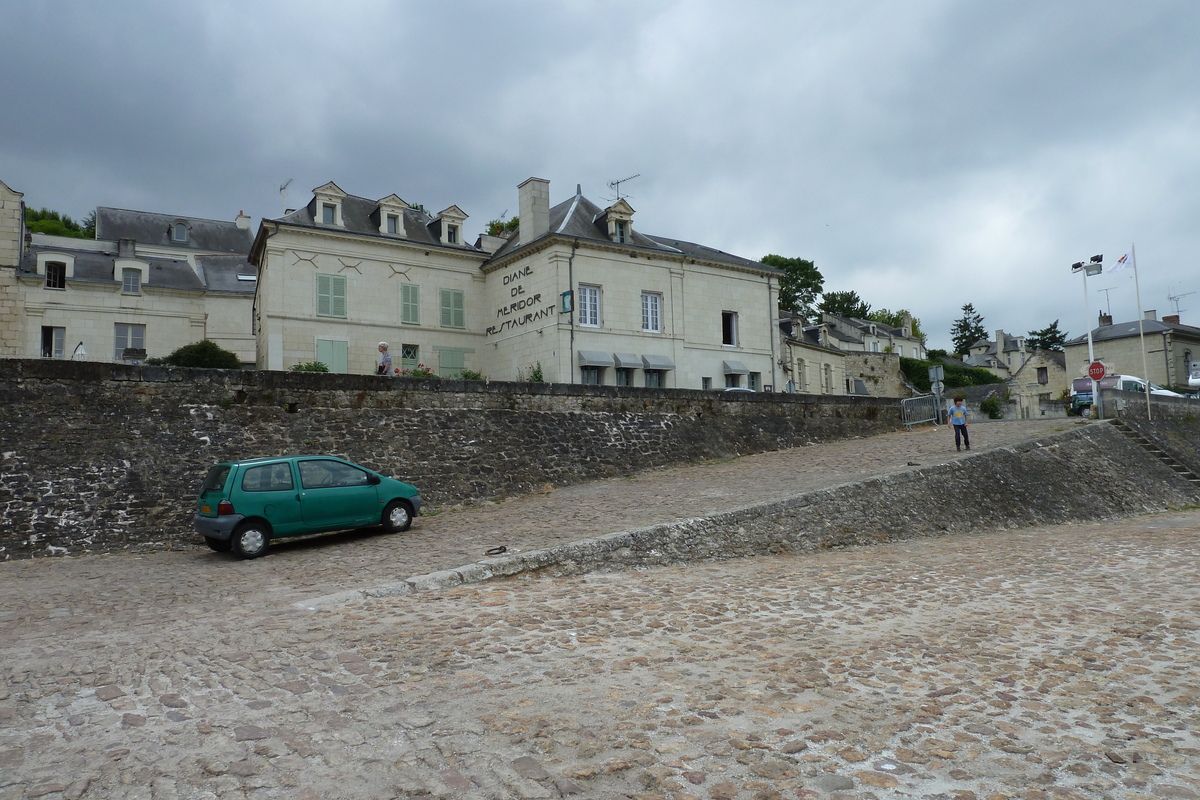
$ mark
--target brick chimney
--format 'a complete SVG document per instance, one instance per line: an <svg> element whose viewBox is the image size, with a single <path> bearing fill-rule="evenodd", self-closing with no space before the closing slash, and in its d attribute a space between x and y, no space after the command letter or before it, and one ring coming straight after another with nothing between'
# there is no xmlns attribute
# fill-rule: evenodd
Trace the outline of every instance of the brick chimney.
<svg viewBox="0 0 1200 800"><path fill-rule="evenodd" d="M1173 315L1164 315L1161 321L1165 323L1172 324L1180 324L1180 317L1177 313Z"/></svg>
<svg viewBox="0 0 1200 800"><path fill-rule="evenodd" d="M527 245L549 232L549 180L532 177L519 185L519 236L521 245Z"/></svg>

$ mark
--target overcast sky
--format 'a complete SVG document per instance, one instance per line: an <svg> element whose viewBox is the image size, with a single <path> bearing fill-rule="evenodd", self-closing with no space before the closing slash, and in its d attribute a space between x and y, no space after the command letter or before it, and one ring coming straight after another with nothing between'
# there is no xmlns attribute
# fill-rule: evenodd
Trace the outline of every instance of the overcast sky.
<svg viewBox="0 0 1200 800"><path fill-rule="evenodd" d="M608 2L233 2L173 3L112 0L101 3L0 0L0 178L34 207L51 207L80 219L99 205L230 220L242 209L257 218L280 216L287 181L287 208L308 203L312 189L332 179L347 193L378 199L393 192L434 212L456 203L467 213L470 239L492 219L517 213L517 185L532 175L550 180L552 204L569 198L577 186L602 206L615 196L608 182L638 174L623 186L642 232L690 240L754 259L770 253L813 259L831 291L854 289L875 308L908 309L921 320L932 347L950 347L949 329L965 303L974 303L988 330L1022 334L1055 321L1073 336L1086 331L1084 286L1069 264L1102 252L1107 266L1136 243L1143 309L1171 314L1178 303L1184 323L1200 325L1200 1L892 0ZM1119 321L1137 318L1133 272L1088 279L1091 320L1104 307Z"/></svg>

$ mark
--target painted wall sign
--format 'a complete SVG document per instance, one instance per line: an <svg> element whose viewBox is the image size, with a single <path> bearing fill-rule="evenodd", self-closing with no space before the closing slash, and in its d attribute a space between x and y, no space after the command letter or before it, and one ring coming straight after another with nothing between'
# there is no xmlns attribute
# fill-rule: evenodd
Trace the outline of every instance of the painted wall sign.
<svg viewBox="0 0 1200 800"><path fill-rule="evenodd" d="M528 265L503 276L502 284L509 289L509 296L514 302L498 307L495 315L501 322L486 329L485 335L493 335L522 326L534 321L544 319L553 314L555 307L553 303L547 306L541 306L543 296L539 293L528 295L522 280L533 275L532 267Z"/></svg>

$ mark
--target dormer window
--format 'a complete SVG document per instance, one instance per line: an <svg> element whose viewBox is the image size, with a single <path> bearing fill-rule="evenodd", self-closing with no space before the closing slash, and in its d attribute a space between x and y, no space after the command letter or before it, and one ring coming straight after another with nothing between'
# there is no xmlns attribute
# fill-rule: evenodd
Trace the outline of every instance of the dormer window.
<svg viewBox="0 0 1200 800"><path fill-rule="evenodd" d="M623 199L621 199L604 211L604 215L607 226L607 231L610 241L617 243L628 243L632 241L632 217L635 210Z"/></svg>
<svg viewBox="0 0 1200 800"><path fill-rule="evenodd" d="M335 184L331 182L313 190L314 197L313 214L314 221L319 224L339 227L343 225L342 206L342 201L347 195Z"/></svg>
<svg viewBox="0 0 1200 800"><path fill-rule="evenodd" d="M141 280L142 275L141 270L134 268L124 268L122 271L122 292L126 294L140 294Z"/></svg>
<svg viewBox="0 0 1200 800"><path fill-rule="evenodd" d="M66 264L61 262L47 262L45 274L46 276L45 287L53 289L65 289L66 279Z"/></svg>
<svg viewBox="0 0 1200 800"><path fill-rule="evenodd" d="M387 214L386 219L386 232L389 234L395 235L399 233L399 214Z"/></svg>
<svg viewBox="0 0 1200 800"><path fill-rule="evenodd" d="M621 220L617 220L615 226L615 240L619 243L626 243L628 240L628 222Z"/></svg>
<svg viewBox="0 0 1200 800"><path fill-rule="evenodd" d="M440 225L440 240L443 244L452 245L458 245L461 241L461 224L469 217L458 206L452 205L437 214L432 224L436 236L436 227Z"/></svg>
<svg viewBox="0 0 1200 800"><path fill-rule="evenodd" d="M447 242L451 244L457 244L458 242L459 230L457 225L447 225Z"/></svg>
<svg viewBox="0 0 1200 800"><path fill-rule="evenodd" d="M175 222L171 228L171 238L174 243L187 243L189 240L189 231L187 225L182 222Z"/></svg>
<svg viewBox="0 0 1200 800"><path fill-rule="evenodd" d="M329 203L321 203L321 220L323 224L332 225L336 225L336 214L337 208L335 204Z"/></svg>

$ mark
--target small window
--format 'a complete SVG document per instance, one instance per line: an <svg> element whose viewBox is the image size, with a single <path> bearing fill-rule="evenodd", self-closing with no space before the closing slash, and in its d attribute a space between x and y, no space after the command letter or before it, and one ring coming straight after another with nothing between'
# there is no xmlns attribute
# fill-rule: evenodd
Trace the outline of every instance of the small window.
<svg viewBox="0 0 1200 800"><path fill-rule="evenodd" d="M740 378L740 374L736 373L727 373L725 376L725 388L741 388Z"/></svg>
<svg viewBox="0 0 1200 800"><path fill-rule="evenodd" d="M389 234L399 234L399 216L394 214L388 214L386 220L386 232Z"/></svg>
<svg viewBox="0 0 1200 800"><path fill-rule="evenodd" d="M711 377L702 377L702 390L712 390L713 386L712 387L713 382Z"/></svg>
<svg viewBox="0 0 1200 800"><path fill-rule="evenodd" d="M66 264L61 262L46 262L46 275L45 288L58 289L65 289L66 273Z"/></svg>
<svg viewBox="0 0 1200 800"><path fill-rule="evenodd" d="M322 221L323 224L332 225L336 225L336 207L334 204L326 203L321 203Z"/></svg>
<svg viewBox="0 0 1200 800"><path fill-rule="evenodd" d="M347 314L346 295L346 276L328 275L317 274L317 316L346 318Z"/></svg>
<svg viewBox="0 0 1200 800"><path fill-rule="evenodd" d="M726 346L738 346L738 316L737 312L725 311L722 314L722 343Z"/></svg>
<svg viewBox="0 0 1200 800"><path fill-rule="evenodd" d="M442 327L457 328L465 328L464 292L462 290L440 289L440 323Z"/></svg>
<svg viewBox="0 0 1200 800"><path fill-rule="evenodd" d="M628 240L628 222L619 219L615 224L615 241L619 243L626 243Z"/></svg>
<svg viewBox="0 0 1200 800"><path fill-rule="evenodd" d="M661 333L661 295L654 293L642 293L642 328L643 332Z"/></svg>
<svg viewBox="0 0 1200 800"><path fill-rule="evenodd" d="M1049 383L1048 372L1048 367L1039 367L1037 370L1037 380L1038 384L1045 385Z"/></svg>
<svg viewBox="0 0 1200 800"><path fill-rule="evenodd" d="M458 226L454 225L447 225L447 243L454 244L458 243Z"/></svg>
<svg viewBox="0 0 1200 800"><path fill-rule="evenodd" d="M410 284L401 284L401 322L407 324L420 324L420 294L418 285Z"/></svg>
<svg viewBox="0 0 1200 800"><path fill-rule="evenodd" d="M747 388L748 388L756 392L761 391L761 373L751 372L747 376Z"/></svg>
<svg viewBox="0 0 1200 800"><path fill-rule="evenodd" d="M617 368L615 376L617 386L624 386L628 387L633 385L633 369L627 368Z"/></svg>
<svg viewBox="0 0 1200 800"><path fill-rule="evenodd" d="M600 323L599 307L600 303L600 287L580 285L579 290L579 317L578 321L581 326L592 327L599 327Z"/></svg>
<svg viewBox="0 0 1200 800"><path fill-rule="evenodd" d="M404 370L412 370L417 368L420 364L420 351L418 345L410 344L402 344L401 349L401 368Z"/></svg>
<svg viewBox="0 0 1200 800"><path fill-rule="evenodd" d="M290 466L285 463L261 465L247 468L243 474L242 489L251 492L280 491L293 491L293 481Z"/></svg>
<svg viewBox="0 0 1200 800"><path fill-rule="evenodd" d="M122 292L126 294L139 294L141 283L141 270L134 268L124 268L122 271Z"/></svg>
<svg viewBox="0 0 1200 800"><path fill-rule="evenodd" d="M603 367L593 366L581 366L580 371L581 385L603 385Z"/></svg>
<svg viewBox="0 0 1200 800"><path fill-rule="evenodd" d="M42 332L42 358L63 358L65 350L65 327L59 327L43 326L41 330Z"/></svg>
<svg viewBox="0 0 1200 800"><path fill-rule="evenodd" d="M646 388L663 388L663 370L648 369L643 372L645 376L644 380Z"/></svg>
<svg viewBox="0 0 1200 800"><path fill-rule="evenodd" d="M171 234L172 241L179 243L187 243L189 240L189 231L187 225L182 222L178 222L172 225Z"/></svg>
<svg viewBox="0 0 1200 800"><path fill-rule="evenodd" d="M145 352L145 324L135 324L115 323L115 332L114 360L119 361L123 359L126 349Z"/></svg>

